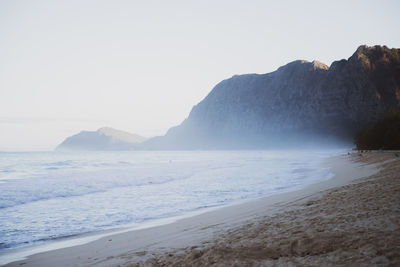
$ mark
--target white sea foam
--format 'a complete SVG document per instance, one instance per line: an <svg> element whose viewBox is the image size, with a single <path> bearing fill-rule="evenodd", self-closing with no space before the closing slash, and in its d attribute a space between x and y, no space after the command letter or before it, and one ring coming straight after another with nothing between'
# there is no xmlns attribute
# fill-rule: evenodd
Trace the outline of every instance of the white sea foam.
<svg viewBox="0 0 400 267"><path fill-rule="evenodd" d="M338 151L184 151L175 152L137 151L131 152L54 153L0 153L0 248L10 248L65 236L114 228L135 224L139 225L146 221L180 215L206 207L231 204L233 202L300 189L308 185L331 177L329 169L322 167L321 163L326 157L339 153Z"/></svg>

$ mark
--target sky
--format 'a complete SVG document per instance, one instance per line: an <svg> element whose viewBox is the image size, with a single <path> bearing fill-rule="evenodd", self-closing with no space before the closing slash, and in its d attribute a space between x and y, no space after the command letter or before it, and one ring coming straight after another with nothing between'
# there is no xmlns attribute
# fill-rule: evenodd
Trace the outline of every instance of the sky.
<svg viewBox="0 0 400 267"><path fill-rule="evenodd" d="M391 48L400 48L400 1L237 1L233 0L225 1L173 1L71 0L67 1L17 0L0 0L0 151L41 151L52 150L67 137L84 130L96 130L104 125L148 137L165 134L170 127L178 125L189 115L191 108L203 99L218 82L238 74L270 72L295 59L318 60L330 65L333 61L350 57L359 45L386 45Z"/></svg>

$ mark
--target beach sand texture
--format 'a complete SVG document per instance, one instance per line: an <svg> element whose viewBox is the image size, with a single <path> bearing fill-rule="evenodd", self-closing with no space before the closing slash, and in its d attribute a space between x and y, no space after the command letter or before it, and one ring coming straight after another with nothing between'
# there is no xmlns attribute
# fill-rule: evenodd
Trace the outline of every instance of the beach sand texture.
<svg viewBox="0 0 400 267"><path fill-rule="evenodd" d="M333 179L313 185L305 189L266 198L220 209L177 221L170 224L108 236L87 244L50 251L33 255L24 260L9 264L9 266L210 266L321 266L337 265L376 266L400 265L400 158L393 153L368 152L370 153L354 153L333 158L327 163L336 175Z"/></svg>
<svg viewBox="0 0 400 267"><path fill-rule="evenodd" d="M214 265L239 266L302 266L353 265L400 266L400 159L392 153L369 153L352 153L351 160L368 164L380 163L380 170L377 174L348 185L329 190L318 196L313 197L305 201L299 201L291 204L290 210L265 217L260 220L229 231L220 235L209 243L200 247L188 248L162 255L144 262L145 265L204 266Z"/></svg>

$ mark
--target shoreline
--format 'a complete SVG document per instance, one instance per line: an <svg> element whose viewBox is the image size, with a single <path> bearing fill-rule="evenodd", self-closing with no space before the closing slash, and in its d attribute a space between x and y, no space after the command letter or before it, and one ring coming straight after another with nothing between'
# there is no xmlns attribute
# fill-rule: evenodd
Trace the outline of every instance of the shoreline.
<svg viewBox="0 0 400 267"><path fill-rule="evenodd" d="M157 254L184 247L194 246L211 239L219 232L223 232L250 222L259 220L260 216L280 212L293 202L305 201L309 198L329 189L349 184L354 180L372 175L378 171L375 165L371 164L366 165L362 163L350 162L348 155L333 156L326 163L336 175L331 179L313 184L303 189L248 201L239 204L217 207L210 211L201 212L200 214L177 220L170 223L142 229L133 229L124 230L120 233L111 233L88 243L34 254L23 260L12 262L5 266L18 266L22 264L30 266L74 265L72 264L84 265L93 264L101 266L124 264L134 258L133 262L147 260L152 257L151 250ZM348 175L350 171L352 175Z"/></svg>
<svg viewBox="0 0 400 267"><path fill-rule="evenodd" d="M88 232L79 233L71 235L50 238L29 244L6 249L0 252L0 266L16 261L22 260L31 255L78 245L82 245L111 235L133 231L173 223L179 220L192 217L215 210L223 209L224 208L258 200L268 197L268 195L260 195L242 199L238 199L225 203L205 206L176 215L169 217L157 218L144 221L144 222L121 225L114 228ZM279 192L274 192L269 196L281 195L279 194L294 192L308 187L310 184L305 185L290 187ZM327 159L339 154L336 150L332 155L326 157L319 162L316 169L330 169L324 164ZM331 179L334 176L331 172L322 178L319 182Z"/></svg>
<svg viewBox="0 0 400 267"><path fill-rule="evenodd" d="M344 185L332 188L306 198L287 203L286 208L273 214L265 214L258 220L253 220L238 227L219 234L207 244L194 248L184 248L166 253L160 253L145 261L132 260L128 266L208 266L213 265L238 266L400 266L400 155L397 150L393 153L353 153L348 155L351 160L365 166L376 166L378 172L367 177L351 181ZM355 173L346 173L350 175Z"/></svg>
<svg viewBox="0 0 400 267"><path fill-rule="evenodd" d="M67 248L87 244L103 238L107 238L107 237L128 232L137 231L150 228L163 226L174 223L180 220L197 216L205 213L248 202L256 201L261 198L254 199L248 199L240 201L240 203L231 203L227 205L211 206L188 212L184 214L175 216L155 219L152 219L134 226L130 225L125 225L119 228L110 229L76 234L67 236L62 236L54 238L50 238L42 243L34 244L26 246L11 248L12 251L8 253L3 253L7 251L0 251L0 266L6 266L11 263L22 261L35 254L50 252L54 250Z"/></svg>

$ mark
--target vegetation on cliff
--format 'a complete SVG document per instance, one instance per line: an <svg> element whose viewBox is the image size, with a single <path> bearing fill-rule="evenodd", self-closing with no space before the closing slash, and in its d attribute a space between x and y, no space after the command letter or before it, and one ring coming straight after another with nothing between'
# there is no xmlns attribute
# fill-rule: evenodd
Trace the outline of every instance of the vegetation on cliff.
<svg viewBox="0 0 400 267"><path fill-rule="evenodd" d="M358 133L355 139L355 144L359 150L372 150L377 149L392 150L396 150L400 149L400 109L399 108L395 109L392 109L385 114L385 115L369 128L363 130Z"/></svg>

